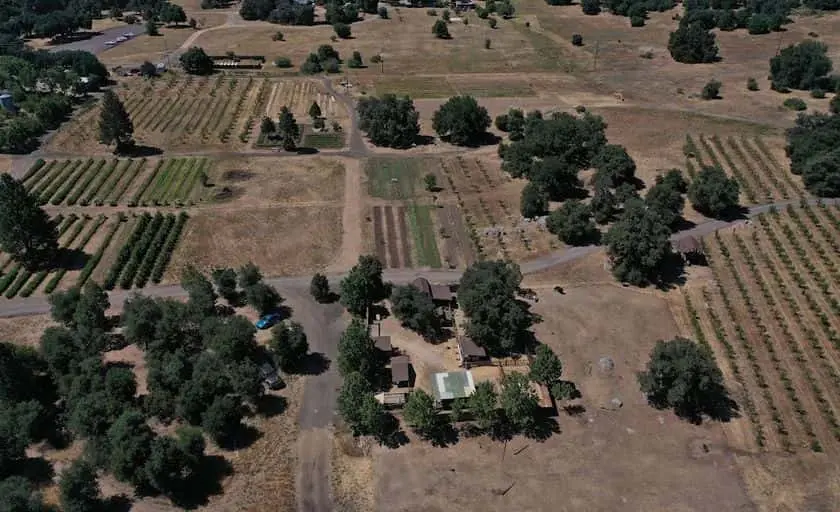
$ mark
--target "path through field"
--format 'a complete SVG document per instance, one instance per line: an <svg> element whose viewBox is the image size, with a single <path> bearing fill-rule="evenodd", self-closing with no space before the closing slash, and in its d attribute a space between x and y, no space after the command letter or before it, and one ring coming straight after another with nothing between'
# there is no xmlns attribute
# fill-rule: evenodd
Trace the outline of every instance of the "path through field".
<svg viewBox="0 0 840 512"><path fill-rule="evenodd" d="M342 218L342 240L340 252L328 269L332 272L341 272L349 270L357 261L357 257L363 253L363 244L362 221L363 214L361 178L361 164L359 160L348 160L344 160L345 174L345 187L344 208Z"/></svg>

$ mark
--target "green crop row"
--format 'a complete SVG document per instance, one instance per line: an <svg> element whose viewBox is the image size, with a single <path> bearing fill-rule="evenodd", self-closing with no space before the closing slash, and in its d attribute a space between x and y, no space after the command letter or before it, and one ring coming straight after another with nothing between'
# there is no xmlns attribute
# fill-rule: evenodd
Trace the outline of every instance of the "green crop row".
<svg viewBox="0 0 840 512"><path fill-rule="evenodd" d="M157 284L161 281L165 270L177 245L179 238L188 219L187 212L181 212L178 216L177 220L174 226L169 232L161 252L157 255L152 272L152 281Z"/></svg>
<svg viewBox="0 0 840 512"><path fill-rule="evenodd" d="M793 179L791 173L786 171L779 163L761 138L757 136L752 139L759 150L770 163L771 166L777 170L779 170L782 177L791 189L797 191L800 197L804 197L805 193ZM746 148L751 149L751 147L745 136L741 136L741 140ZM768 169L768 173L773 174L769 167L765 167L765 162L761 161L762 166L766 169Z"/></svg>
<svg viewBox="0 0 840 512"><path fill-rule="evenodd" d="M154 216L138 242L134 246L130 257L120 278L120 287L124 289L130 289L138 269L142 260L146 254L157 232L160 228L163 222L164 218L162 213L158 212Z"/></svg>
<svg viewBox="0 0 840 512"><path fill-rule="evenodd" d="M98 173L98 177L79 203L81 206L88 206L94 199L103 185L107 182L117 166L119 161L114 159L103 169Z"/></svg>
<svg viewBox="0 0 840 512"><path fill-rule="evenodd" d="M725 151L717 135L713 135L709 139L714 147L725 161L727 165L747 197L749 201L756 202L756 195L749 180L747 180L739 168L735 166L728 154ZM725 170L726 168L721 163L704 137L701 135L701 143L715 163L715 165Z"/></svg>
<svg viewBox="0 0 840 512"><path fill-rule="evenodd" d="M64 184L60 187L56 194L49 199L50 204L55 205L61 204L67 197L88 169L93 163L93 159L88 159L86 162L76 165L76 171L68 177Z"/></svg>
<svg viewBox="0 0 840 512"><path fill-rule="evenodd" d="M70 166L72 162L69 160L65 160L50 168L49 174L45 175L30 191L34 196L41 197L45 194L46 190L53 184L59 181L57 178L63 175L68 166Z"/></svg>
<svg viewBox="0 0 840 512"><path fill-rule="evenodd" d="M83 287L101 260L104 254L118 230L126 219L124 214L120 213L117 220L107 233L102 243L94 254L89 258L84 267L77 282L76 286Z"/></svg>
<svg viewBox="0 0 840 512"><path fill-rule="evenodd" d="M141 199L149 188L151 184L155 179L164 163L164 160L159 160L155 167L147 177L127 205L131 207L137 206L141 204ZM146 206L145 200L142 205Z"/></svg>
<svg viewBox="0 0 840 512"><path fill-rule="evenodd" d="M27 177L25 181L25 187L28 191L32 191L32 189L40 183L42 179L50 173L53 167L57 165L58 161L53 160L48 163L39 167L37 171L33 174Z"/></svg>
<svg viewBox="0 0 840 512"><path fill-rule="evenodd" d="M41 205L49 202L52 197L57 194L60 188L68 181L69 181L81 164L82 160L74 160L60 173L51 179L51 182L47 188L41 193L40 198Z"/></svg>
<svg viewBox="0 0 840 512"><path fill-rule="evenodd" d="M150 213L145 213L138 218L137 223L128 241L121 248L116 259L109 270L104 283L103 287L108 290L113 289L125 266L128 262L132 254L133 247L138 243L151 219Z"/></svg>
<svg viewBox="0 0 840 512"><path fill-rule="evenodd" d="M75 205L78 201L83 193L89 188L94 180L98 176L100 171L106 162L104 159L100 159L88 169L86 176L79 186L68 198L68 205Z"/></svg>
<svg viewBox="0 0 840 512"><path fill-rule="evenodd" d="M27 171L26 173L20 181L24 183L33 177L40 170L44 167L46 163L44 159L38 158L33 164Z"/></svg>
<svg viewBox="0 0 840 512"><path fill-rule="evenodd" d="M750 145L745 143L743 138L742 141L743 149L737 142L734 137L729 137L727 141L729 145L741 161L745 163L749 171L757 183L761 184L768 201L772 199L772 193L770 188L765 183L766 178L772 182L774 189L778 191L785 200L790 198L787 188L781 183L776 175L766 164ZM761 170L755 168L753 164L757 164ZM746 154L749 153L749 158Z"/></svg>
<svg viewBox="0 0 840 512"><path fill-rule="evenodd" d="M169 234L176 222L176 216L173 214L169 214L165 218L161 227L157 230L151 243L144 255L135 280L135 286L141 288L146 285L153 270L157 258L164 246Z"/></svg>
<svg viewBox="0 0 840 512"><path fill-rule="evenodd" d="M128 175L126 179L121 182L110 196L109 203L112 206L116 206L131 184L133 183L137 176L146 165L146 158L142 158L140 161L131 163L127 170Z"/></svg>

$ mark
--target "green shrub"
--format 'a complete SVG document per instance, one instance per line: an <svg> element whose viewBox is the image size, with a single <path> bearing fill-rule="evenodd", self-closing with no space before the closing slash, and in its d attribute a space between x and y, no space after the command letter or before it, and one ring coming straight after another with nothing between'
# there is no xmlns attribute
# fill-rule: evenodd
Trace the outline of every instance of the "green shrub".
<svg viewBox="0 0 840 512"><path fill-rule="evenodd" d="M291 68L292 64L291 60L287 57L277 57L274 61L274 63L275 67L282 68Z"/></svg>
<svg viewBox="0 0 840 512"><path fill-rule="evenodd" d="M825 98L826 94L826 93L823 89L819 88L815 88L810 91L810 93L811 97L817 99L821 99Z"/></svg>
<svg viewBox="0 0 840 512"><path fill-rule="evenodd" d="M122 246L103 283L103 287L109 290L113 289L125 266L128 262L132 254L133 247L136 246L145 231L147 226L151 220L151 215L146 211L138 220L136 225L128 241Z"/></svg>
<svg viewBox="0 0 840 512"><path fill-rule="evenodd" d="M645 24L645 18L642 16L634 16L630 18L630 21L631 27L643 27Z"/></svg>
<svg viewBox="0 0 840 512"><path fill-rule="evenodd" d="M757 82L755 78L751 77L747 79L747 89L751 91L758 91L759 87Z"/></svg>
<svg viewBox="0 0 840 512"><path fill-rule="evenodd" d="M701 93L701 97L706 100L716 99L720 97L719 94L721 86L721 82L716 80L710 80L704 87Z"/></svg>
<svg viewBox="0 0 840 512"><path fill-rule="evenodd" d="M799 98L793 97L794 98L789 98L784 101L783 104L784 107L790 110L797 111L803 111L807 109L807 105L805 101Z"/></svg>

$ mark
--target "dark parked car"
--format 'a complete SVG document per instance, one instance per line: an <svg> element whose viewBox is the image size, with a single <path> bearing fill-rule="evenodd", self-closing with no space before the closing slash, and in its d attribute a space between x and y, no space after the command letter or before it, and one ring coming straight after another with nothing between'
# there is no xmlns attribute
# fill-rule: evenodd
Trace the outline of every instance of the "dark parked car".
<svg viewBox="0 0 840 512"><path fill-rule="evenodd" d="M271 363L265 362L260 367L260 372L264 383L268 389L275 390L282 389L285 385L285 384L278 374L277 370Z"/></svg>

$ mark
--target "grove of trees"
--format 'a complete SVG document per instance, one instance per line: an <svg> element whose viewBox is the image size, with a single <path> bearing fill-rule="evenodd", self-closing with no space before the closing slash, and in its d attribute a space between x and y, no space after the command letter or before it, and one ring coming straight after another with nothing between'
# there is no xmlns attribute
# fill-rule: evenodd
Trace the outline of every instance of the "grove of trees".
<svg viewBox="0 0 840 512"><path fill-rule="evenodd" d="M420 116L415 109L413 101L407 96L399 97L392 94L386 94L379 98L375 97L363 98L359 101L357 109L359 114L360 124L360 129L365 131L373 144L379 146L404 149L412 146L418 137L420 129L418 120Z"/></svg>
<svg viewBox="0 0 840 512"><path fill-rule="evenodd" d="M775 56L770 59L770 76L773 89L783 91L791 89L810 90L827 84L825 79L832 69L832 61L827 55L827 48L825 44L817 41L807 40L795 45L791 45L783 49Z"/></svg>
<svg viewBox="0 0 840 512"><path fill-rule="evenodd" d="M817 112L809 114L799 114L793 127L787 130L787 140L786 153L790 159L790 165L792 173L801 175L808 191L820 197L840 197L840 136L840 113L827 114Z"/></svg>

